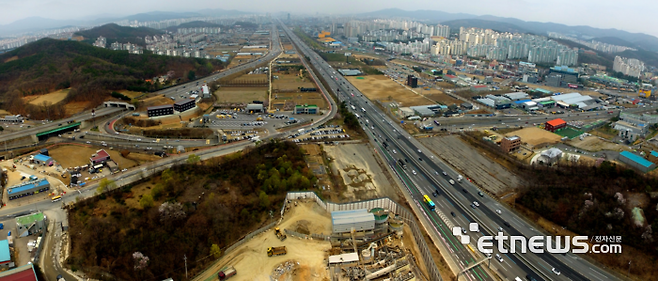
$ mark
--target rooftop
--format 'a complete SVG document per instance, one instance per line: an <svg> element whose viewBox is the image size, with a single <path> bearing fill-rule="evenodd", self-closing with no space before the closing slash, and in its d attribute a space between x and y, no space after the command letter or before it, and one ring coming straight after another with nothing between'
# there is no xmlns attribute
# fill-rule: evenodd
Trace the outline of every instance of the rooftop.
<svg viewBox="0 0 658 281"><path fill-rule="evenodd" d="M634 162L647 168L654 164L640 156L630 152L626 151L623 151L619 154L629 159Z"/></svg>
<svg viewBox="0 0 658 281"><path fill-rule="evenodd" d="M42 154L38 154L34 156L34 160L40 161L41 162L45 162L51 160L52 158L48 156Z"/></svg>
<svg viewBox="0 0 658 281"><path fill-rule="evenodd" d="M36 275L32 264L26 264L26 265L10 270L5 271L0 273L0 281L37 281Z"/></svg>
<svg viewBox="0 0 658 281"><path fill-rule="evenodd" d="M520 137L518 136L509 136L504 138L506 138L506 139L511 141L520 140Z"/></svg>
<svg viewBox="0 0 658 281"><path fill-rule="evenodd" d="M90 160L93 162L94 162L101 160L105 160L103 159L108 158L111 156L104 150L99 150L98 152L97 150L96 156L91 158Z"/></svg>
<svg viewBox="0 0 658 281"><path fill-rule="evenodd" d="M11 261L11 256L10 254L8 240L0 240L0 263L3 263Z"/></svg>
<svg viewBox="0 0 658 281"><path fill-rule="evenodd" d="M44 220L45 216L42 212L37 212L39 213L35 213L19 217L16 218L16 223L20 225L27 225L31 224L36 221L40 221Z"/></svg>
<svg viewBox="0 0 658 281"><path fill-rule="evenodd" d="M8 188L7 195L12 195L41 186L44 186L50 183L45 179L40 180L42 181L34 181L27 184L20 185L13 187Z"/></svg>
<svg viewBox="0 0 658 281"><path fill-rule="evenodd" d="M191 102L195 102L195 100L193 99L186 99L182 100L175 102L175 105L183 105L187 104Z"/></svg>
<svg viewBox="0 0 658 281"><path fill-rule="evenodd" d="M173 108L173 105L171 104L167 104L169 105L164 105L154 106L148 107L147 110L155 110L160 109Z"/></svg>
<svg viewBox="0 0 658 281"><path fill-rule="evenodd" d="M565 124L567 123L563 120L559 118L557 119L551 120L547 122L546 123L554 127Z"/></svg>

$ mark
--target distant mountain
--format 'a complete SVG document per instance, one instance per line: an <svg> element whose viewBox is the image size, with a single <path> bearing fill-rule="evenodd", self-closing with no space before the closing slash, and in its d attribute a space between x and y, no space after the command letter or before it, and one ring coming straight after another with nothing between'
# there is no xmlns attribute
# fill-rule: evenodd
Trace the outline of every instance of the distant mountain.
<svg viewBox="0 0 658 281"><path fill-rule="evenodd" d="M227 17L245 15L254 14L254 13L235 10L214 9L205 9L197 12L198 13L202 15L208 16L219 17Z"/></svg>
<svg viewBox="0 0 658 281"><path fill-rule="evenodd" d="M487 29L491 29L499 32L522 33L529 33L530 31L524 29L516 25L502 22L491 21L487 20L475 19L462 19L458 20L447 21L441 22L441 24L450 26L452 28L467 27L471 27Z"/></svg>
<svg viewBox="0 0 658 281"><path fill-rule="evenodd" d="M18 114L30 114L36 118L46 118L43 114L43 108L25 104L22 95L36 95L48 93L56 89L72 88L64 102L75 101L89 101L91 107L96 106L109 97L109 92L123 90L146 91L157 90L159 86L144 81L173 70L176 79L188 80L188 72L193 71L197 77L205 76L221 68L221 61L154 55L149 52L141 55L130 54L125 51L115 51L91 46L80 42L58 40L45 38L38 41L27 44L17 49L0 55L0 98L3 108L10 108ZM49 116L61 118L62 112L54 113L52 109Z"/></svg>
<svg viewBox="0 0 658 281"><path fill-rule="evenodd" d="M616 37L606 36L607 37L602 37L592 38L591 40L620 46L624 46L634 48L638 48L638 46L637 45L622 39Z"/></svg>
<svg viewBox="0 0 658 281"><path fill-rule="evenodd" d="M181 24L177 26L173 26L165 29L172 32L176 32L178 28L185 28L206 27L224 27L221 25L203 21L191 21L193 22L189 22Z"/></svg>
<svg viewBox="0 0 658 281"><path fill-rule="evenodd" d="M169 12L153 11L155 12L141 13L137 14L128 16L121 19L135 21L159 21L173 19L195 17L199 17L204 15L199 13L189 12Z"/></svg>
<svg viewBox="0 0 658 281"><path fill-rule="evenodd" d="M475 18L478 16L469 14L461 13L451 13L439 11L427 10L406 11L399 9L394 8L390 9L386 9L370 12L358 14L358 16L363 17L377 17L400 18L407 18L414 19L422 21L434 22L434 23L438 22L455 20L460 19L466 19Z"/></svg>
<svg viewBox="0 0 658 281"><path fill-rule="evenodd" d="M8 36L12 34L33 32L37 31L46 30L63 27L64 26L74 26L78 25L83 21L73 20L58 20L50 19L39 17L30 17L24 19L18 20L9 24L4 25L0 25L0 35L4 36Z"/></svg>
<svg viewBox="0 0 658 281"><path fill-rule="evenodd" d="M77 35L82 36L86 39L94 40L100 36L107 38L108 44L115 42L127 43L128 42L140 45L145 46L144 37L147 36L159 35L164 33L164 31L154 29L145 27L140 27L136 28L117 25L113 23L74 33Z"/></svg>
<svg viewBox="0 0 658 281"><path fill-rule="evenodd" d="M545 35L549 32L557 32L570 35L589 38L604 37L615 37L631 43L640 48L652 51L658 51L658 38L653 36L641 33L633 33L616 29L604 29L587 26L569 26L564 24L536 22L528 22L513 18L506 18L487 15L478 17L478 19L510 23L521 27L534 33Z"/></svg>

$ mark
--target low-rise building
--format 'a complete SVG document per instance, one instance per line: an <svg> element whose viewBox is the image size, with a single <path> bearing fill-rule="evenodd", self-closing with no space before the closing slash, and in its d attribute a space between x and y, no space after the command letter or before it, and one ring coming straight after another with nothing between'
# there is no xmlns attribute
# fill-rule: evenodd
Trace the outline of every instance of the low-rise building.
<svg viewBox="0 0 658 281"><path fill-rule="evenodd" d="M550 165L557 163L562 156L563 152L560 149L556 148L550 148L550 149L543 151L537 159L537 162L541 164Z"/></svg>
<svg viewBox="0 0 658 281"><path fill-rule="evenodd" d="M32 263L31 263L6 271L0 272L0 281L18 281L16 280L25 281L38 281L34 267Z"/></svg>
<svg viewBox="0 0 658 281"><path fill-rule="evenodd" d="M319 112L317 105L296 105L294 110L294 114L318 114Z"/></svg>
<svg viewBox="0 0 658 281"><path fill-rule="evenodd" d="M519 148L521 144L521 138L518 136L507 136L509 137L504 137L501 141L500 147L504 152L508 153L515 150Z"/></svg>
<svg viewBox="0 0 658 281"><path fill-rule="evenodd" d="M91 166L94 166L99 164L103 164L107 161L110 160L110 155L105 150L101 149L102 150L99 150L90 158Z"/></svg>
<svg viewBox="0 0 658 281"><path fill-rule="evenodd" d="M339 234L340 233L348 233L353 230L358 231L369 231L374 229L375 225L375 219L374 214L368 212L367 209L356 209L358 210L337 211L331 212L332 222L332 227L333 233Z"/></svg>
<svg viewBox="0 0 658 281"><path fill-rule="evenodd" d="M50 157L42 154L38 154L34 156L32 160L36 163L42 165L47 165L52 166L53 164L53 159Z"/></svg>
<svg viewBox="0 0 658 281"><path fill-rule="evenodd" d="M624 121L620 120L620 121L615 122L613 128L619 131L619 136L630 141L634 141L639 137L643 137L647 134L648 130L647 126L644 124L634 124Z"/></svg>
<svg viewBox="0 0 658 281"><path fill-rule="evenodd" d="M170 115L174 114L174 109L173 105L169 104L170 105L164 105L148 107L147 110L148 117L152 117Z"/></svg>
<svg viewBox="0 0 658 281"><path fill-rule="evenodd" d="M182 112L183 112L195 107L196 105L196 100L194 99L186 99L178 101L173 105L175 111Z"/></svg>
<svg viewBox="0 0 658 281"><path fill-rule="evenodd" d="M15 218L16 224L16 233L19 237L23 237L27 236L47 230L47 225L46 216L41 212L31 214L27 215L18 217Z"/></svg>
<svg viewBox="0 0 658 281"><path fill-rule="evenodd" d="M39 180L33 180L10 187L7 188L7 193L9 200L11 200L27 196L46 191L50 189L50 184L46 178Z"/></svg>
<svg viewBox="0 0 658 281"><path fill-rule="evenodd" d="M567 126L567 123L563 120L559 118L557 119L551 120L546 122L545 125L545 130L552 132L554 132Z"/></svg>

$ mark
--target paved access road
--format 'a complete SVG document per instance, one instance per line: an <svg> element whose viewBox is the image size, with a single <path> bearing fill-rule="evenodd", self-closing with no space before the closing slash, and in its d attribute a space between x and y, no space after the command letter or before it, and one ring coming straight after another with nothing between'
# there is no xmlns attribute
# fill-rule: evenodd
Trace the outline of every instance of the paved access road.
<svg viewBox="0 0 658 281"><path fill-rule="evenodd" d="M485 194L479 196L477 187L466 181L456 182L458 174L435 156L426 148L402 129L397 123L386 116L345 79L334 71L331 67L286 28L286 31L293 41L311 61L319 72L329 81L329 85L337 94L339 101L347 101L354 105L359 114L363 115L360 120L369 119L367 131L370 137L378 143L386 142L389 149L396 149L394 156L387 155L387 161L398 169L399 165L393 164L400 159L407 159L406 170L401 171L401 177L412 183L411 195L419 202L423 202L422 196L438 190L442 199L436 199L439 207L446 213L454 212L455 216L449 219L452 224L464 227L467 222L477 222L480 226L481 232L469 233L471 240L481 236L499 232L497 227L501 227L506 235L522 235L526 237L541 235L545 235ZM502 254L503 262L492 261L499 273L509 280L519 277L523 278L527 275L531 275L538 279L557 280L615 280L615 277L578 257L571 254L562 255L542 254L520 254ZM434 224L434 235L442 238L443 243L449 244L453 255L457 256L461 261L462 269L481 255L469 253L461 244L456 242L436 213L425 208L426 214ZM468 280L486 279L492 280L476 268L466 275ZM556 268L563 273L558 276L551 271ZM469 207L475 201L479 201L479 207ZM388 151L384 150L382 145L379 150L386 155ZM449 179L455 179L454 185L449 183ZM497 214L495 210L501 210L501 215ZM448 176L443 176L442 171L446 172Z"/></svg>

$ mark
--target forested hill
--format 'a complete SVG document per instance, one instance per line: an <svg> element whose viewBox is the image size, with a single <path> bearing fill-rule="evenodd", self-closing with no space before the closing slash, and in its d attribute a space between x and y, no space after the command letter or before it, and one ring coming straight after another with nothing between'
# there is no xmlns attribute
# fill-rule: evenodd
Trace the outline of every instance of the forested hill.
<svg viewBox="0 0 658 281"><path fill-rule="evenodd" d="M107 24L87 30L81 31L74 33L77 35L83 36L87 42L93 42L100 36L107 38L107 43L109 44L113 42L128 43L128 42L139 45L145 46L144 36L148 36L159 35L165 33L163 31L145 27L139 27L137 28L121 26L111 23L113 24Z"/></svg>
<svg viewBox="0 0 658 281"><path fill-rule="evenodd" d="M23 109L22 96L47 93L60 88L72 88L65 102L74 101L91 101L95 105L99 104L113 91L126 89L140 91L148 91L157 90L161 85L144 82L147 79L166 74L170 71L174 72L173 79L184 81L193 76L205 76L222 68L220 61L202 59L162 56L154 55L146 51L141 55L128 54L127 51L115 51L91 46L80 42L49 39L41 39L10 52L0 55L0 98L3 102L2 107L12 109L12 113L18 109ZM195 73L188 75L190 71Z"/></svg>

